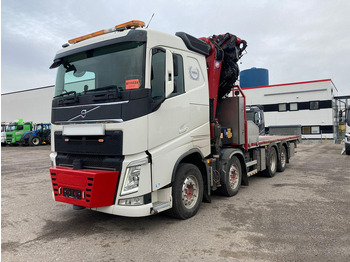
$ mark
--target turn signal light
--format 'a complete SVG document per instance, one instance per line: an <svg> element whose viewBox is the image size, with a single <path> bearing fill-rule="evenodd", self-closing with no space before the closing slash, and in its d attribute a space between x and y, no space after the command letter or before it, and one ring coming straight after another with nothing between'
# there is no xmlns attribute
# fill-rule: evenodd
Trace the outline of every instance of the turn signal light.
<svg viewBox="0 0 350 262"><path fill-rule="evenodd" d="M73 44L75 44L82 41L98 36L112 32L117 31L115 30L127 29L131 28L144 27L145 25L146 24L142 21L137 20L133 20L128 22L127 22L116 26L109 29L102 30L92 33L82 36L69 40L68 43Z"/></svg>

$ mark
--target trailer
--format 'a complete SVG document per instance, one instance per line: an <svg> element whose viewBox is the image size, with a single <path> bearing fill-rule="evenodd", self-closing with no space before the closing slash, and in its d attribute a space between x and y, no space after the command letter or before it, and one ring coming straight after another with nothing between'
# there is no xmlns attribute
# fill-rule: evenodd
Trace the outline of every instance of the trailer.
<svg viewBox="0 0 350 262"><path fill-rule="evenodd" d="M69 40L56 55L51 68L57 68L55 95L52 102L52 152L50 156L52 164L50 171L54 200L72 205L76 209L88 208L101 212L130 217L146 216L165 211L177 218L186 219L196 215L202 201L210 202L212 192L216 191L220 194L231 197L237 194L241 185L249 185L248 177L261 172L272 178L278 171L282 172L293 155L298 136L259 136L259 126L246 119L246 101L243 91L235 85L239 74L238 62L247 46L245 41L230 33L198 39L181 31L174 36L146 28L143 22L135 20L111 28Z"/></svg>

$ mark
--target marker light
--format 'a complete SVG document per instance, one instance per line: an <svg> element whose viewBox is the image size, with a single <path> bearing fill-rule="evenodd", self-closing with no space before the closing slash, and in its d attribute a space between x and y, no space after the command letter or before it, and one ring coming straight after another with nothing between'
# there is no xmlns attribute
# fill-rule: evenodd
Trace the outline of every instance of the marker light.
<svg viewBox="0 0 350 262"><path fill-rule="evenodd" d="M71 44L75 44L77 43L88 39L91 38L105 34L116 31L116 30L134 28L140 27L144 27L145 25L146 24L142 21L137 20L133 20L116 26L109 29L102 30L89 34L79 37L72 39L68 41Z"/></svg>

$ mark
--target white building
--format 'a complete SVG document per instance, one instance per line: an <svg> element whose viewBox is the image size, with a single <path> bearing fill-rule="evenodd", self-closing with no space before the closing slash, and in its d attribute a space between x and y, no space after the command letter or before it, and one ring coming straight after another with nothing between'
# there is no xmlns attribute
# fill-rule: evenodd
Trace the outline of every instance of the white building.
<svg viewBox="0 0 350 262"><path fill-rule="evenodd" d="M302 139L336 139L337 113L336 105L334 97L337 95L337 90L331 79L325 79L323 80L311 81L264 86L243 88L247 101L247 105L263 105L265 114L265 127L278 126L301 125Z"/></svg>
<svg viewBox="0 0 350 262"><path fill-rule="evenodd" d="M54 86L47 86L23 91L7 93L1 95L1 122L10 122L15 120L21 118L25 121L32 121L35 123L51 123L51 110L52 98L54 94Z"/></svg>

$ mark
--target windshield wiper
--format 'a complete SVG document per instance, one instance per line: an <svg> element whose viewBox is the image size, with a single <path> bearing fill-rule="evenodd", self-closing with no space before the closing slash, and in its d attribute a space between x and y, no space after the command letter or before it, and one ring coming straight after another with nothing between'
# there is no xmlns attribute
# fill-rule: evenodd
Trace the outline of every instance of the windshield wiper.
<svg viewBox="0 0 350 262"><path fill-rule="evenodd" d="M109 90L113 90L113 88L116 92L117 97L120 97L120 91L117 85L108 85L110 86L99 87L94 89L86 90L83 92L85 93L97 91Z"/></svg>
<svg viewBox="0 0 350 262"><path fill-rule="evenodd" d="M67 95L74 94L74 97L76 97L76 91L69 91L71 92L66 92L59 95L55 96L55 99L57 97L61 97Z"/></svg>
<svg viewBox="0 0 350 262"><path fill-rule="evenodd" d="M66 98L60 99L59 103L70 104L78 102L78 98L76 94L76 91L71 91L69 92L63 93L54 97L55 98L62 97L68 95L73 94L73 96L70 96Z"/></svg>
<svg viewBox="0 0 350 262"><path fill-rule="evenodd" d="M117 86L115 85L108 85L110 86L99 87L97 88L84 91L86 93L88 92L99 91L112 89L116 89L116 90L118 94L119 90Z"/></svg>

